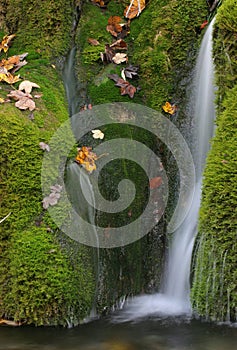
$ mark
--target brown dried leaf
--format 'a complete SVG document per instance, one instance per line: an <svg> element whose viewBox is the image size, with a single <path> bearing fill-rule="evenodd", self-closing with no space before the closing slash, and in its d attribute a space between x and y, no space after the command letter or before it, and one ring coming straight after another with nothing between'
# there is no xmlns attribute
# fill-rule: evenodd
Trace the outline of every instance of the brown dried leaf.
<svg viewBox="0 0 237 350"><path fill-rule="evenodd" d="M34 110L36 106L34 101L30 98L26 97L21 98L19 101L18 100L15 104L16 107L22 110L30 109L28 110L32 111Z"/></svg>
<svg viewBox="0 0 237 350"><path fill-rule="evenodd" d="M114 49L127 50L127 44L123 39L119 39L117 40L113 43L109 46Z"/></svg>
<svg viewBox="0 0 237 350"><path fill-rule="evenodd" d="M7 96L14 99L15 101L16 99L16 101L21 99L25 97L30 98L31 98L33 97L29 94L27 94L19 90L12 90Z"/></svg>
<svg viewBox="0 0 237 350"><path fill-rule="evenodd" d="M121 87L121 95L127 95L125 94L129 95L130 98L133 98L136 91L137 91L136 87L129 83L128 82L127 86L123 87Z"/></svg>
<svg viewBox="0 0 237 350"><path fill-rule="evenodd" d="M113 49L112 48L111 49L109 44L106 44L105 47L105 52L103 53L101 53L101 58L103 62L107 63L111 63L114 61L112 60L115 55L115 53Z"/></svg>

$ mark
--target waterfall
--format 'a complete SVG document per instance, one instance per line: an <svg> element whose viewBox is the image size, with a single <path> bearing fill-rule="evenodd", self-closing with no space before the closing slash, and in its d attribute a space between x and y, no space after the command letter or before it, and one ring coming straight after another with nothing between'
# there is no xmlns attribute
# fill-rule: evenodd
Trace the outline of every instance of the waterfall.
<svg viewBox="0 0 237 350"><path fill-rule="evenodd" d="M179 228L172 234L164 276L164 280L160 293L149 295L138 296L129 301L122 314L115 316L115 321L121 322L135 320L150 315L168 316L191 315L192 311L189 297L190 291L190 286L189 282L191 258L195 238L197 231L197 225L200 202L202 172L209 146L209 141L213 134L213 121L215 116L214 101L214 89L213 80L214 70L212 56L212 32L214 20L212 20L203 38L196 65L194 82L193 87L192 101L195 124L196 136L194 161L196 170L196 180L194 198L190 209L185 219Z"/></svg>

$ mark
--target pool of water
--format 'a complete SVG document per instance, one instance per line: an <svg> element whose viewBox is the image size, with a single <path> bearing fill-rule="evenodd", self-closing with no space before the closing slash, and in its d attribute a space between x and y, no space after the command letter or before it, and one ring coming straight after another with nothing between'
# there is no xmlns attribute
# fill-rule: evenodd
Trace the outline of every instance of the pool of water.
<svg viewBox="0 0 237 350"><path fill-rule="evenodd" d="M84 350L189 350L231 350L236 349L237 339L237 328L233 326L211 324L194 320L183 320L176 318L158 320L154 318L134 323L129 322L121 323L115 323L108 319L97 320L80 326L75 328L69 329L50 327L23 327L11 328L7 326L0 327L0 350L73 350L83 349Z"/></svg>

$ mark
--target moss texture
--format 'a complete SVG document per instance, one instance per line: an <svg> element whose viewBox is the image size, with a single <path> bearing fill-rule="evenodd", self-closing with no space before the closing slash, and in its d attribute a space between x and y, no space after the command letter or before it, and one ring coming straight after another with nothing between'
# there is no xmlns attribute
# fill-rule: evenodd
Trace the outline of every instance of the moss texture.
<svg viewBox="0 0 237 350"><path fill-rule="evenodd" d="M29 54L27 58L28 64L19 71L22 79L27 79L40 85L39 92L43 94L41 98L36 100L36 109L33 113L35 118L31 120L29 111L20 111L14 106L14 102L2 104L0 109L1 121L0 125L1 165L0 175L1 181L0 195L1 201L1 217L11 212L10 217L0 225L0 247L1 253L0 276L0 317L5 317L30 324L41 325L57 324L64 325L78 324L88 313L91 307L95 289L91 250L72 243L69 239L61 236L51 219L42 207L41 174L41 165L44 153L39 146L39 141L47 142L60 124L68 118L68 109L61 77L52 64L57 61L58 55L65 54L71 43L72 18L74 9L73 3L62 1L53 1L39 3L35 1L6 1L4 11L5 31L2 35L14 32L16 36L8 55L19 54L27 51ZM14 88L1 82L1 97L5 98L7 93Z"/></svg>
<svg viewBox="0 0 237 350"><path fill-rule="evenodd" d="M237 122L236 118L237 108L236 98L237 94L236 75L237 77L236 42L237 28L235 18L237 14L236 2L230 0L226 0L219 9L216 19L214 37L214 59L216 70L216 83L218 87L217 98L218 113L216 122L217 126L215 136L212 141L212 146L208 157L204 175L202 201L200 213L199 230L197 241L198 246L194 272L195 270L192 292L193 305L198 314L209 319L221 321L236 320L237 294L236 274L237 268L236 262L237 202L237 193L236 184L237 178L236 165L237 143Z"/></svg>
<svg viewBox="0 0 237 350"><path fill-rule="evenodd" d="M195 61L200 39L195 30L205 19L207 15L206 2L154 0L148 2L146 8L139 17L131 21L130 32L125 39L128 45L128 53L129 63L140 66L139 77L133 84L142 88L131 100L128 96L121 96L118 88L114 86L114 82L108 78L108 74L115 73L120 75L123 64L118 66L114 64L104 65L101 60L99 52L104 51L105 44L111 44L115 39L106 30L108 18L112 15L123 17L126 1L110 1L106 9L101 10L98 6L93 6L90 1L86 1L82 8L82 13L76 38L76 42L79 48L77 57L78 65L78 76L81 83L87 84L88 94L86 103L99 104L107 103L116 101L141 103L162 112L162 104L167 100L171 100L179 105L179 121L185 118L184 112L186 89ZM101 274L99 284L98 307L100 311L108 305L108 308L125 295L157 291L159 287L165 248L165 219L154 231L139 241L121 249L101 250ZM111 167L104 179L110 191L110 198L118 192L110 190L115 184L120 169L125 167L125 172L132 174L131 166L124 164ZM88 38L97 39L101 45L91 46L88 42ZM161 152L160 147L149 139L148 146ZM111 216L107 215L99 219L108 225ZM129 219L127 213L119 217L120 222ZM163 164L171 156L167 155L162 154ZM114 131L106 130L106 138L110 137ZM177 168L169 177L174 179ZM136 216L136 209L132 208L132 216ZM170 185L170 192L173 192L174 185ZM143 139L147 136L143 134Z"/></svg>

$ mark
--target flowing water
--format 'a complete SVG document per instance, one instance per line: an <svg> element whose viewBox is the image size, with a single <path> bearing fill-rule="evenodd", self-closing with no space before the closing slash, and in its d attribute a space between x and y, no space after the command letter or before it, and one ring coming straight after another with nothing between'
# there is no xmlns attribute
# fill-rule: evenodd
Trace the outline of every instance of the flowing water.
<svg viewBox="0 0 237 350"><path fill-rule="evenodd" d="M190 267L193 247L195 238L197 231L197 225L200 202L202 172L209 146L209 140L213 134L215 113L214 104L214 86L213 81L214 69L212 59L212 32L214 19L210 24L203 38L196 66L192 97L192 103L194 106L195 128L197 132L195 136L196 142L194 160L196 171L196 180L194 196L191 207L185 219L179 228L172 234L168 255L163 284L161 288L161 292L153 295L145 295L136 297L132 300L128 301L127 305L122 313L114 318L119 322L130 321L150 315L176 316L181 315L191 316L192 312L190 301L190 285L189 281L190 275Z"/></svg>

